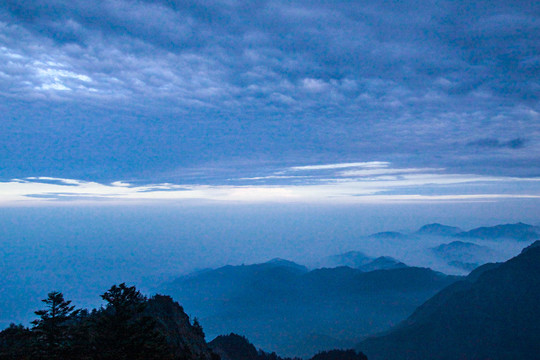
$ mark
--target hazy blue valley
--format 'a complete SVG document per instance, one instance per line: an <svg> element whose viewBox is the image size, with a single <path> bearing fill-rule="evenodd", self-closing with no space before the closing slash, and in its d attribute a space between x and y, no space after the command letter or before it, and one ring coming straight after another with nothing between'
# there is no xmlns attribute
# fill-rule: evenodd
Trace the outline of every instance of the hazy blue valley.
<svg viewBox="0 0 540 360"><path fill-rule="evenodd" d="M135 285L145 293L170 295L183 306L188 315L198 318L209 341L220 335L236 333L247 337L256 347L285 356L309 358L319 351L340 348L353 348L365 338L390 329L399 324L439 291L463 279L469 272L486 263L503 262L518 254L540 236L540 227L519 222L464 229L439 223L407 224L408 217L395 218L396 231L385 224L374 224L370 209L347 207L310 210L287 207L247 207L240 211L226 207L211 210L203 206L192 208L151 208L138 212L115 207L70 209L56 208L50 211L14 209L2 215L2 272L9 275L0 279L4 305L1 310L2 327L32 320L42 298L52 290L61 291L79 307L98 307L103 301L97 296L114 284L124 282ZM92 215L92 222L82 221Z"/></svg>

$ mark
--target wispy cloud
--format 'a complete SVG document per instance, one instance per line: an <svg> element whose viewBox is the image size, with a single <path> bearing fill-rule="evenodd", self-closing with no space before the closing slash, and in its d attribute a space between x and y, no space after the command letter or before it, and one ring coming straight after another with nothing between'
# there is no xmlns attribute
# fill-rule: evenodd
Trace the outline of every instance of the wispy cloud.
<svg viewBox="0 0 540 360"><path fill-rule="evenodd" d="M540 178L527 178L499 177L470 174L447 174L440 169L420 168L392 168L388 162L362 162L302 166L284 169L280 172L296 172L302 170L313 172L321 172L320 176L309 176L305 177L269 175L229 179L237 185L224 183L204 184L177 184L167 183L135 185L122 181L103 183L48 177L36 177L0 182L0 205L70 202L70 204L100 201L110 203L130 201L188 201L255 202L321 202L332 203L351 202L355 203L442 201L494 201L498 199L540 199ZM281 182L278 184L264 183L277 179ZM341 171L345 168L360 168L359 170Z"/></svg>
<svg viewBox="0 0 540 360"><path fill-rule="evenodd" d="M289 170L294 171L299 171L322 170L329 170L349 168L385 168L389 166L389 162L377 161L373 161L369 162L365 162L343 163L330 164L314 165L310 165L298 166L290 167Z"/></svg>

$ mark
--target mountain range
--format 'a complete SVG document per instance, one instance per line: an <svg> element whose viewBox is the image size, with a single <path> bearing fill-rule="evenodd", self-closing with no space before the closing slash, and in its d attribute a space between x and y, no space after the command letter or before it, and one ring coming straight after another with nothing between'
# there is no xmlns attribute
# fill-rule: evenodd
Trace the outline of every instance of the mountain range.
<svg viewBox="0 0 540 360"><path fill-rule="evenodd" d="M503 239L512 239L524 241L534 240L540 238L540 229L539 227L519 222L515 224L506 224L489 227L481 227L473 229L472 230L455 234L455 236L465 238L471 238L492 240Z"/></svg>
<svg viewBox="0 0 540 360"><path fill-rule="evenodd" d="M48 352L72 354L85 350L87 358L93 358L96 351L106 355L98 358L117 358L119 340L124 344L122 349L134 352L130 343L140 341L156 349L145 349L157 359L162 352L179 359L216 359L219 354L223 360L288 360L258 349L244 335L260 348L291 357L299 356L313 360L366 360L365 353L370 360L471 359L537 359L540 352L540 239L523 249L520 254L506 261L475 266L493 255L493 250L481 241L487 239L510 239L524 241L538 230L533 226L519 223L488 228L477 228L468 232L479 238L466 237L460 229L432 223L419 229L408 239L416 241L424 236L437 236L438 245L427 249L434 255L450 263L461 262L461 266L476 267L466 277L450 276L426 268L409 266L391 257L372 257L358 250L327 257L320 262L333 266L312 269L288 260L276 259L260 264L221 267L195 272L163 285L160 291L174 296L183 306L176 303L170 296L156 295L146 299L134 287L114 286L101 297L110 304L92 311L76 310L65 317L67 349L45 348ZM32 330L16 324L0 332L0 358L31 359L43 341L40 332L49 318L46 311L38 311L39 319ZM123 326L130 331L116 332L118 321L124 321ZM207 345L204 333L210 338L217 337ZM356 350L330 350L349 348L355 344ZM63 295L53 291L48 298ZM522 242L512 241L514 245L521 247ZM183 309L197 318L192 320ZM123 315L128 308L129 318Z"/></svg>
<svg viewBox="0 0 540 360"><path fill-rule="evenodd" d="M290 261L278 259L259 264L223 267L190 274L163 285L159 290L169 294L182 303L189 312L197 315L210 336L233 332L245 335L259 347L286 356L311 356L317 351L349 346L366 336L389 329L402 321L420 305L440 290L462 278L447 275L425 268L408 266L396 259L388 256L372 256L360 251L351 251L327 257L317 262L314 270ZM423 226L411 234L390 231L377 233L367 237L370 241L411 242L420 247L424 238L434 239L436 246L425 249L427 254L453 268L468 272L480 265L501 257L482 240L496 240L528 241L534 236L540 237L537 227L521 223L482 227L464 231L457 227L434 223Z"/></svg>
<svg viewBox="0 0 540 360"><path fill-rule="evenodd" d="M455 235L459 233L463 232L463 230L457 227L450 226L444 225L437 223L428 224L423 226L414 233L420 235L429 235L450 236Z"/></svg>
<svg viewBox="0 0 540 360"><path fill-rule="evenodd" d="M477 269L465 278L449 286L423 304L406 320L387 333L364 340L356 347L367 355L370 360L389 359L400 360L441 359L537 359L540 352L540 241L536 241L519 255L503 263L485 265Z"/></svg>
<svg viewBox="0 0 540 360"><path fill-rule="evenodd" d="M428 224L423 226L416 231L410 234L394 231L389 231L374 233L366 237L373 239L404 239L425 236L437 236L463 238L488 240L511 239L521 241L528 241L540 238L540 227L519 222L514 224L503 224L494 226L480 227L465 231L457 227L449 226L436 223Z"/></svg>
<svg viewBox="0 0 540 360"><path fill-rule="evenodd" d="M470 271L482 264L489 262L495 255L493 250L486 246L474 244L474 243L459 241L452 241L454 242L439 245L430 249L435 255L444 260L450 265Z"/></svg>
<svg viewBox="0 0 540 360"><path fill-rule="evenodd" d="M410 267L385 258L381 258L367 263L395 267L387 270L364 271L347 267L325 268L309 271L304 267L289 261L276 259L266 263L240 266L228 266L185 276L163 286L160 291L171 295L182 304L189 313L196 314L210 337L232 332L245 335L259 347L286 356L310 357L318 351L351 346L364 336L387 329L402 320L419 305L441 289L460 278L446 275L424 268Z"/></svg>
<svg viewBox="0 0 540 360"><path fill-rule="evenodd" d="M381 270L406 267L405 264L389 256L371 257L360 251L350 251L345 253L326 257L315 264L316 269L325 267L330 268L335 267L344 266L365 271Z"/></svg>

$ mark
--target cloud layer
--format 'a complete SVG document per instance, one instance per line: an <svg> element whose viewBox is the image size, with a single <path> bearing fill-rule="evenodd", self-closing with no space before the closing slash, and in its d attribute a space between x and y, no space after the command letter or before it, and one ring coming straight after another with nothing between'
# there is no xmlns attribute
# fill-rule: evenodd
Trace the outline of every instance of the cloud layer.
<svg viewBox="0 0 540 360"><path fill-rule="evenodd" d="M181 175L195 168L259 167L263 170L300 164L386 159L404 167L445 167L457 172L512 176L540 176L540 107L539 103L540 35L539 5L530 1L444 1L364 1L360 2L280 1L155 1L109 0L98 2L50 0L22 1L7 0L0 5L0 108L4 117L0 125L2 167L0 174L4 179L42 175L106 181L122 178L162 181L186 181Z"/></svg>
<svg viewBox="0 0 540 360"><path fill-rule="evenodd" d="M264 176L237 178L232 178L223 183L210 185L194 184L174 184L168 183L139 185L118 181L108 184L69 179L45 177L31 177L4 182L0 182L0 205L78 203L125 203L125 201L153 201L182 202L195 200L243 203L279 202L358 203L468 201L495 201L505 199L540 199L539 187L540 178L518 178L444 173L444 169L394 168L388 162L365 162L299 166L283 169Z"/></svg>

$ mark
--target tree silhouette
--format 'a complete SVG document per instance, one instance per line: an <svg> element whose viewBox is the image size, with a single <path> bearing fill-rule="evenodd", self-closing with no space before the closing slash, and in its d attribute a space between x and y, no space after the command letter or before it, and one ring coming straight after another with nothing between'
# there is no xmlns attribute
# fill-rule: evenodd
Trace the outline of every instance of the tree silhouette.
<svg viewBox="0 0 540 360"><path fill-rule="evenodd" d="M75 317L79 312L79 310L75 310L75 306L71 306L71 301L66 301L62 293L57 291L54 291L49 293L47 298L41 301L46 304L46 309L34 311L40 318L31 322L34 326L31 330L38 334L37 339L37 356L48 359L60 359L65 357L66 352L68 352L71 345L71 339L69 335L69 321Z"/></svg>
<svg viewBox="0 0 540 360"><path fill-rule="evenodd" d="M205 338L205 334L201 325L200 324L199 320L195 317L193 321L193 326L192 324L193 329L197 335L198 335L203 339Z"/></svg>
<svg viewBox="0 0 540 360"><path fill-rule="evenodd" d="M0 332L0 360L29 360L33 357L31 352L35 339L35 334L27 328L22 325L16 325L12 323L9 327Z"/></svg>
<svg viewBox="0 0 540 360"><path fill-rule="evenodd" d="M152 318L142 315L147 304L146 299L134 286L130 287L123 283L118 286L114 285L101 296L107 303L106 307L102 310L98 317L96 327L96 347L102 350L97 356L101 359L133 360L142 359L168 359L167 348L164 336L156 328L156 323Z"/></svg>

